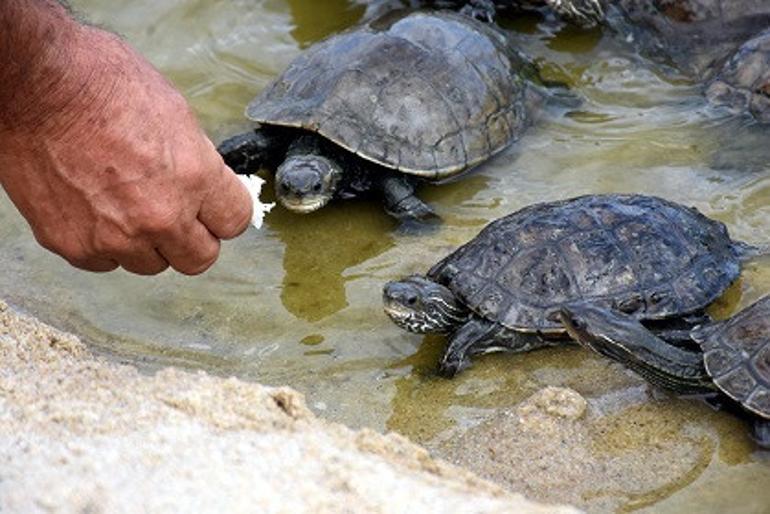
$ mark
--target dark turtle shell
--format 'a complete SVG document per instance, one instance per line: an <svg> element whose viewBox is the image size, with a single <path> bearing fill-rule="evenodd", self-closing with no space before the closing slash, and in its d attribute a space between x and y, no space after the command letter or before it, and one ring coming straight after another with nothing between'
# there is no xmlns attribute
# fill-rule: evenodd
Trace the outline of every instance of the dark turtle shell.
<svg viewBox="0 0 770 514"><path fill-rule="evenodd" d="M725 321L693 330L692 336L701 346L704 353L705 368L718 388L749 410L764 418L770 418L770 296L767 296Z"/></svg>
<svg viewBox="0 0 770 514"><path fill-rule="evenodd" d="M478 164L504 148L519 135L529 121L525 107L525 84L522 74L533 70L510 46L501 32L468 17L449 12L418 12L379 20L362 28L335 36L311 47L295 59L284 72L247 106L246 117L263 125L274 125L312 130L364 158L389 168L431 179L447 178Z"/></svg>
<svg viewBox="0 0 770 514"><path fill-rule="evenodd" d="M595 0L545 0L558 12L578 11L588 15L590 22L596 22L595 5L600 2L606 6L606 21L629 41L633 41L644 53L670 64L674 64L680 70L698 78L706 78L716 71L724 59L746 41L770 25L770 2L762 0L610 0L599 2Z"/></svg>
<svg viewBox="0 0 770 514"><path fill-rule="evenodd" d="M580 300L627 313L640 320L666 319L700 310L718 298L740 273L739 251L722 223L709 219L694 209L654 197L638 195L590 195L558 202L535 204L491 223L475 238L435 265L428 273L429 277L450 289L478 315L500 323L510 329L523 332L563 333L562 324L548 319L548 314L562 304Z"/></svg>
<svg viewBox="0 0 770 514"><path fill-rule="evenodd" d="M770 122L770 30L766 30L740 47L738 51L730 57L718 74L709 84L706 93L708 100L716 105L724 105L734 111L748 111L759 121L765 123Z"/></svg>

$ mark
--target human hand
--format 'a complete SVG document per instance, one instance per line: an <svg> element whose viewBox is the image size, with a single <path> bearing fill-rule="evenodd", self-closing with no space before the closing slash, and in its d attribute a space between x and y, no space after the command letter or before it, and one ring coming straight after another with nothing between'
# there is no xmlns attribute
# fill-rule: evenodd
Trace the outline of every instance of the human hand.
<svg viewBox="0 0 770 514"><path fill-rule="evenodd" d="M106 272L119 266L138 274L156 274L170 266L185 274L199 274L211 266L218 256L221 240L235 237L247 228L253 206L247 190L225 164L199 126L184 98L146 61L114 35L94 28L78 26L75 34L68 38L67 47L46 58L44 73L30 74L48 86L29 91L29 106L14 117L15 124L0 123L0 182L30 225L39 243L81 269Z"/></svg>

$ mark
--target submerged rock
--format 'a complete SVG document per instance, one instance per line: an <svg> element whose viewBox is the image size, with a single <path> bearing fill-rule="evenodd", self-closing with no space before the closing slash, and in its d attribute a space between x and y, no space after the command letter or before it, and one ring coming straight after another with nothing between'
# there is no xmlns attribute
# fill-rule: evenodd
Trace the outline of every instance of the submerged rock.
<svg viewBox="0 0 770 514"><path fill-rule="evenodd" d="M644 385L626 397L587 400L574 390L556 387L542 389L515 407L500 413L461 435L442 443L441 454L450 460L512 490L533 498L572 503L591 512L614 512L637 508L655 503L695 480L709 465L717 444L713 434L700 430L689 422L700 405L669 399L659 402L650 402Z"/></svg>

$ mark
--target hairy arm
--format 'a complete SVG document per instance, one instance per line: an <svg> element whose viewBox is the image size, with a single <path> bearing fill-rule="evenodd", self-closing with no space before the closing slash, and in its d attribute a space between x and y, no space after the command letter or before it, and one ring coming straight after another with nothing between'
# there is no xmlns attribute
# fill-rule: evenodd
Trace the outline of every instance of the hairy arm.
<svg viewBox="0 0 770 514"><path fill-rule="evenodd" d="M199 126L184 98L144 59L113 34L76 22L62 5L49 0L5 0L0 3L0 183L30 225L39 243L81 268L102 272L121 266L129 271L145 274L158 273L170 265L182 273L194 274L206 270L217 258L221 239L231 238L245 230L251 215L251 200L245 188L223 162Z"/></svg>

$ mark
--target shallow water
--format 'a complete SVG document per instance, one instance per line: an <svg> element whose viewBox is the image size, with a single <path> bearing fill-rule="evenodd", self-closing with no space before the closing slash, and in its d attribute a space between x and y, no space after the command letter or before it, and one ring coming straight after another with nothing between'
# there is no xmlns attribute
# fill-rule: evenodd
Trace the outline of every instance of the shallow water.
<svg viewBox="0 0 770 514"><path fill-rule="evenodd" d="M593 451L608 458L621 456L644 467L642 456L664 440L672 447L697 440L686 468L648 487L594 485L577 501L593 509L633 510L652 506L653 511L763 512L770 508L770 464L750 443L744 423L692 401L651 398L638 379L578 348L557 348L524 355L493 355L477 360L474 367L450 382L432 374L444 340L407 334L394 326L381 312L380 291L384 281L426 269L439 257L475 235L486 222L533 202L599 192L643 192L690 204L727 223L734 237L754 243L770 240L770 180L767 135L744 118L732 118L705 108L698 86L680 77L665 75L610 35L594 31L544 29L534 17L504 23L525 52L535 57L548 78L567 82L585 99L579 107L551 106L516 145L460 182L423 188L421 194L446 221L438 232L418 237L401 233L378 204L359 202L338 203L310 216L297 216L278 208L267 216L265 227L224 245L221 261L207 274L193 279L168 273L150 279L119 272L99 276L74 270L37 246L7 198L0 198L0 257L7 267L0 280L4 297L48 321L82 334L102 353L149 368L175 365L275 384L289 384L306 393L310 406L325 417L352 425L397 430L443 455L449 442L548 385L570 386L588 398L592 411L608 428ZM132 2L120 7L105 0L81 0L72 3L92 20L117 30L149 57L187 96L214 141L248 125L241 119L242 107L304 47L361 19L365 8L349 1L275 0ZM741 279L713 309L723 317L770 291L770 260L749 264ZM534 494L545 499L559 498L546 492ZM650 409L661 422L649 423Z"/></svg>

